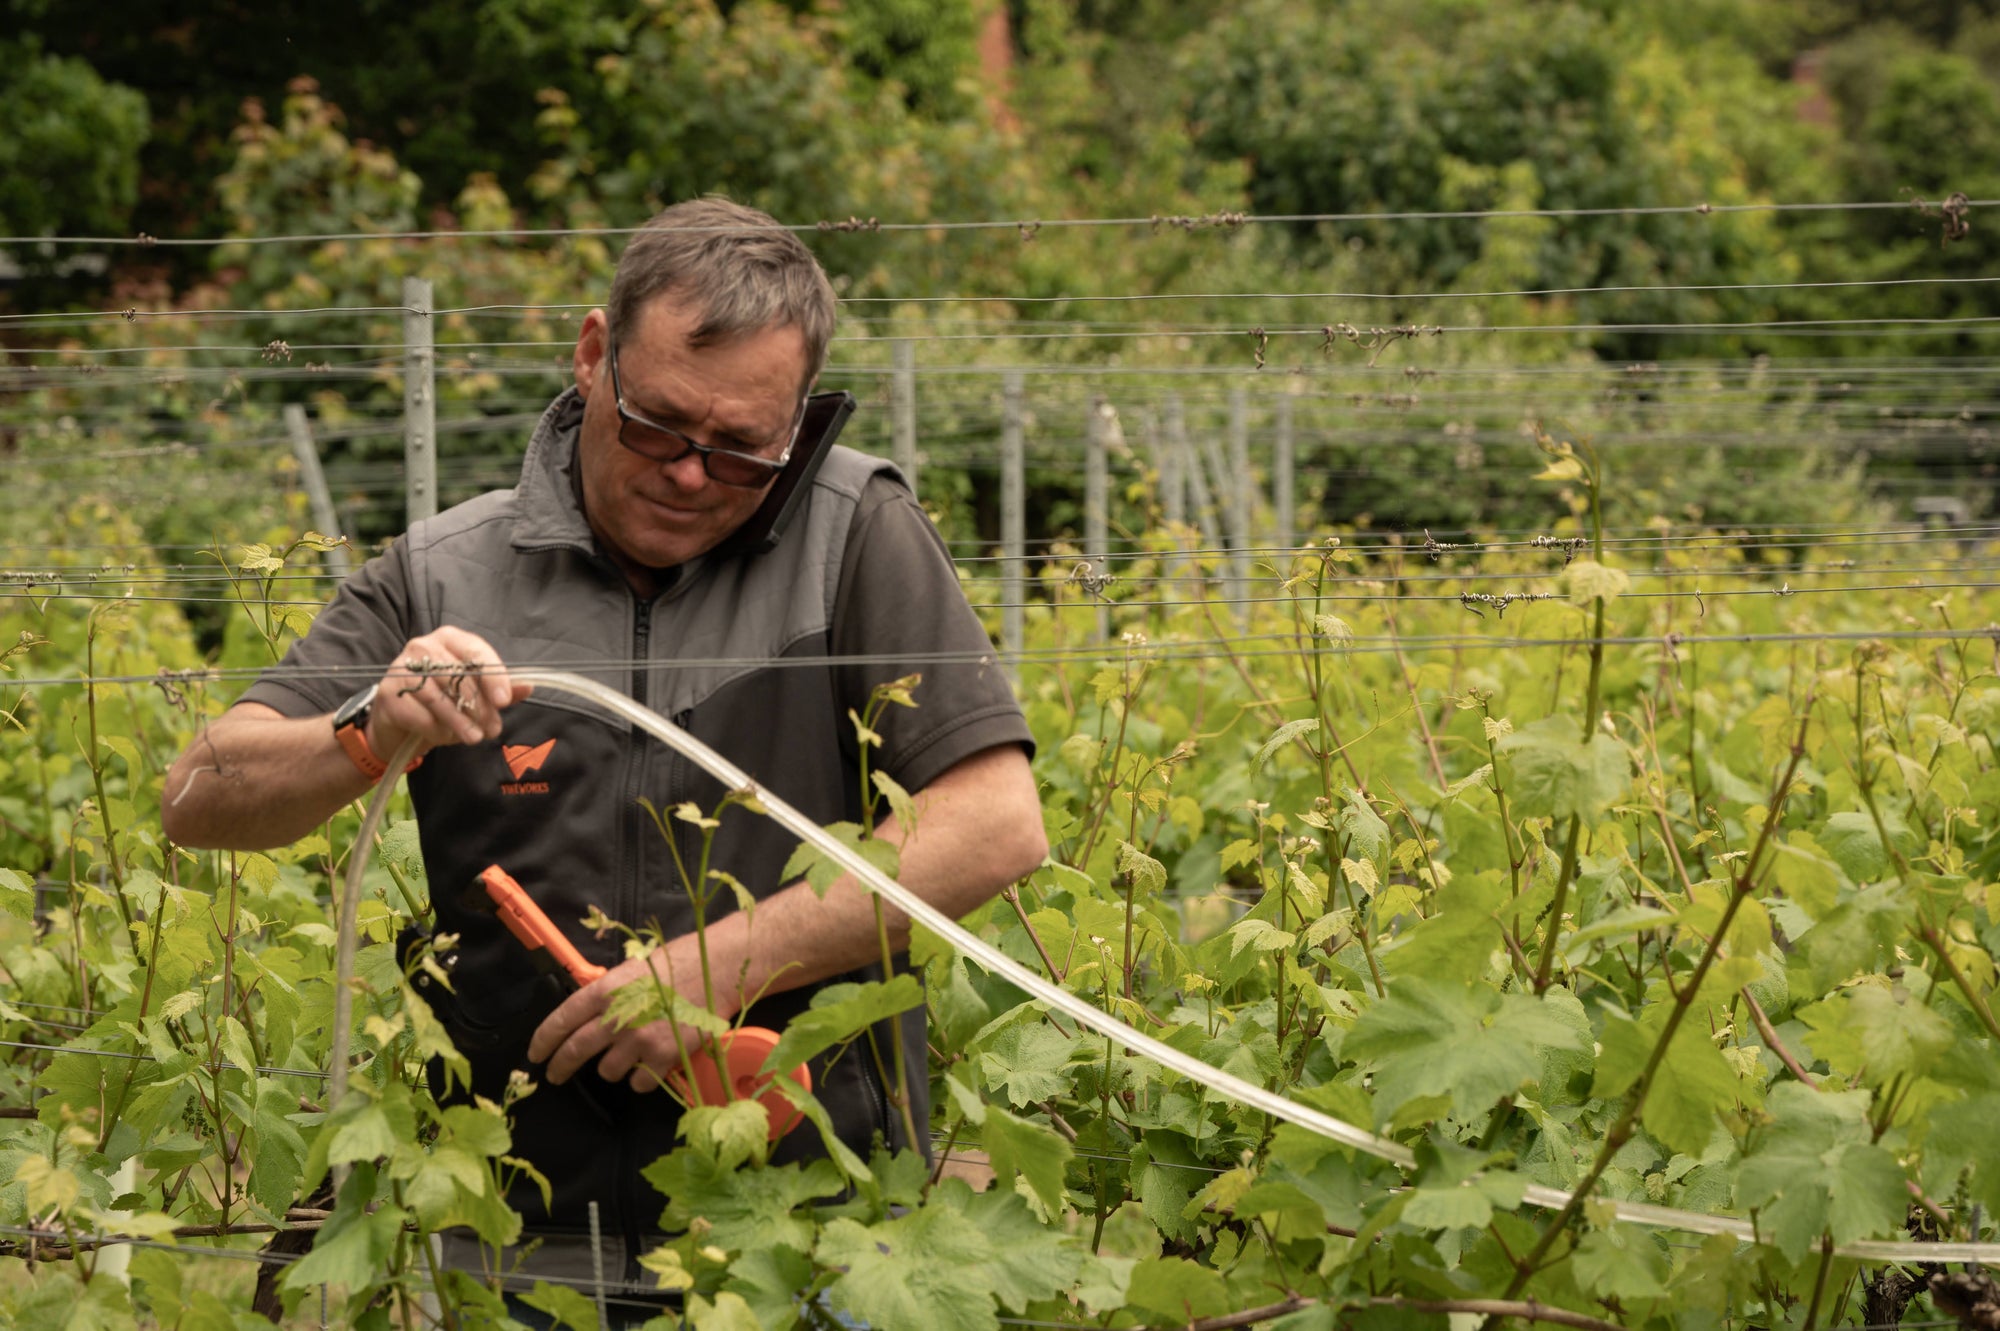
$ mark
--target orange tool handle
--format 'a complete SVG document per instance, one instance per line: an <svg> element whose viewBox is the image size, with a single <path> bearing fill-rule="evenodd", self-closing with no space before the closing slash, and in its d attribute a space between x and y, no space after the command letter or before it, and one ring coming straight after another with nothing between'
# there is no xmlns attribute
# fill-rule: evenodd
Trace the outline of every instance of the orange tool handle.
<svg viewBox="0 0 2000 1331"><path fill-rule="evenodd" d="M605 975L606 968L586 960L517 882L496 863L478 875L501 920L522 945L531 951L545 948L580 988Z"/></svg>
<svg viewBox="0 0 2000 1331"><path fill-rule="evenodd" d="M721 1104L733 1099L757 1099L766 1111L771 1141L776 1141L798 1124L803 1115L769 1085L776 1077L760 1075L759 1068L780 1039L774 1031L746 1026L723 1034L714 1049L704 1048L690 1057L696 1085L691 1088L678 1070L667 1078L690 1103ZM606 968L586 960L511 875L495 863L478 875L502 922L527 950L546 949L580 988L606 974ZM784 1075L809 1093L812 1084L809 1068L803 1063ZM726 1065L727 1087L715 1054L718 1049Z"/></svg>

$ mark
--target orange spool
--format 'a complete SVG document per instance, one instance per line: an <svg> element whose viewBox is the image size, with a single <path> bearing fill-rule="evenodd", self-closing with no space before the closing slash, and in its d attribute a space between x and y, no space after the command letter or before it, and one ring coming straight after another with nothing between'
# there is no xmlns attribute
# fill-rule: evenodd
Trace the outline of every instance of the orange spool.
<svg viewBox="0 0 2000 1331"><path fill-rule="evenodd" d="M691 1104L715 1106L738 1100L754 1099L764 1107L769 1125L769 1140L775 1142L792 1130L802 1119L804 1114L771 1085L779 1075L787 1077L807 1093L812 1089L810 1069L802 1063L781 1074L759 1074L764 1062L779 1043L778 1033L762 1027L744 1027L731 1030L718 1037L713 1047L691 1055L695 1086L690 1090L683 1070L677 1068L665 1076L672 1088Z"/></svg>

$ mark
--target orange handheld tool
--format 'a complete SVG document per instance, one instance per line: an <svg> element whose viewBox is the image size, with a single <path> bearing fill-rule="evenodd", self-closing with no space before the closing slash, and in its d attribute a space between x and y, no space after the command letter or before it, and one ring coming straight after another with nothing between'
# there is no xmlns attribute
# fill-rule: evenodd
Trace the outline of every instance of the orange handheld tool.
<svg viewBox="0 0 2000 1331"><path fill-rule="evenodd" d="M665 1079L689 1104L718 1105L739 1099L756 1099L766 1109L770 1140L777 1141L797 1125L804 1115L770 1084L777 1075L785 1075L808 1093L812 1086L809 1068L803 1063L786 1073L759 1076L759 1070L780 1039L774 1031L759 1027L741 1027L722 1034L711 1047L692 1054L693 1087L682 1070L675 1069ZM528 951L545 951L580 989L606 974L606 968L585 959L513 877L495 863L480 873L479 880L501 921ZM716 1052L721 1055L728 1071L717 1065Z"/></svg>
<svg viewBox="0 0 2000 1331"><path fill-rule="evenodd" d="M584 958L510 874L496 864L482 871L479 878L499 917L509 930L530 951L546 949L550 957L559 964L580 989L606 974L606 968Z"/></svg>

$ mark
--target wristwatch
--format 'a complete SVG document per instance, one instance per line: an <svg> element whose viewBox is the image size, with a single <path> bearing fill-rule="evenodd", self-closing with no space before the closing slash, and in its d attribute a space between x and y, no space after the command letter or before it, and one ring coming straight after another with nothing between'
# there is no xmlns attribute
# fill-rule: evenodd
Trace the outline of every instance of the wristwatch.
<svg viewBox="0 0 2000 1331"><path fill-rule="evenodd" d="M333 715L332 722L336 739L358 769L371 781L378 781L387 772L387 764L375 754L367 739L366 730L372 704L377 695L379 684L371 685L345 700ZM412 761L404 771L414 771L423 762L421 755Z"/></svg>

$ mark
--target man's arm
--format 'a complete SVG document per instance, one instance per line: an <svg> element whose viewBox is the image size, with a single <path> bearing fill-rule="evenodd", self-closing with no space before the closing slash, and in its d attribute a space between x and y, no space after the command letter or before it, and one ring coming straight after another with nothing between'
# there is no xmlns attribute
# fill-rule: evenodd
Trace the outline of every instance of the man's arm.
<svg viewBox="0 0 2000 1331"><path fill-rule="evenodd" d="M977 752L948 769L913 796L919 817L913 834L892 817L879 825L879 836L900 846L899 881L954 919L972 910L1043 862L1047 852L1039 797L1025 753L1012 743ZM879 961L881 953L869 891L844 875L821 898L804 882L795 883L756 906L754 915L737 911L707 927L707 946L718 1014L729 1017L761 992L793 989ZM687 934L642 960L628 960L570 997L539 1026L528 1048L531 1061L548 1061L548 1080L560 1084L602 1051L597 1073L612 1081L627 1076L635 1090L651 1090L678 1061L675 1038L667 1021L619 1032L600 1019L614 990L646 975L648 964L672 978L680 992L699 996L701 968L695 937ZM892 946L901 950L909 936L909 919L891 907L885 910Z"/></svg>
<svg viewBox="0 0 2000 1331"><path fill-rule="evenodd" d="M192 847L254 850L287 844L305 836L373 785L337 741L329 714L293 719L262 703L239 702L199 734L168 772L162 806L163 829L173 841ZM380 683L366 728L369 747L385 763L412 733L419 737L419 753L442 744L479 742L500 735L499 711L527 696L531 688L511 682L492 647L476 635L454 628L444 628L407 642ZM418 660L476 667L477 673L455 678L448 672L414 675L399 665Z"/></svg>

